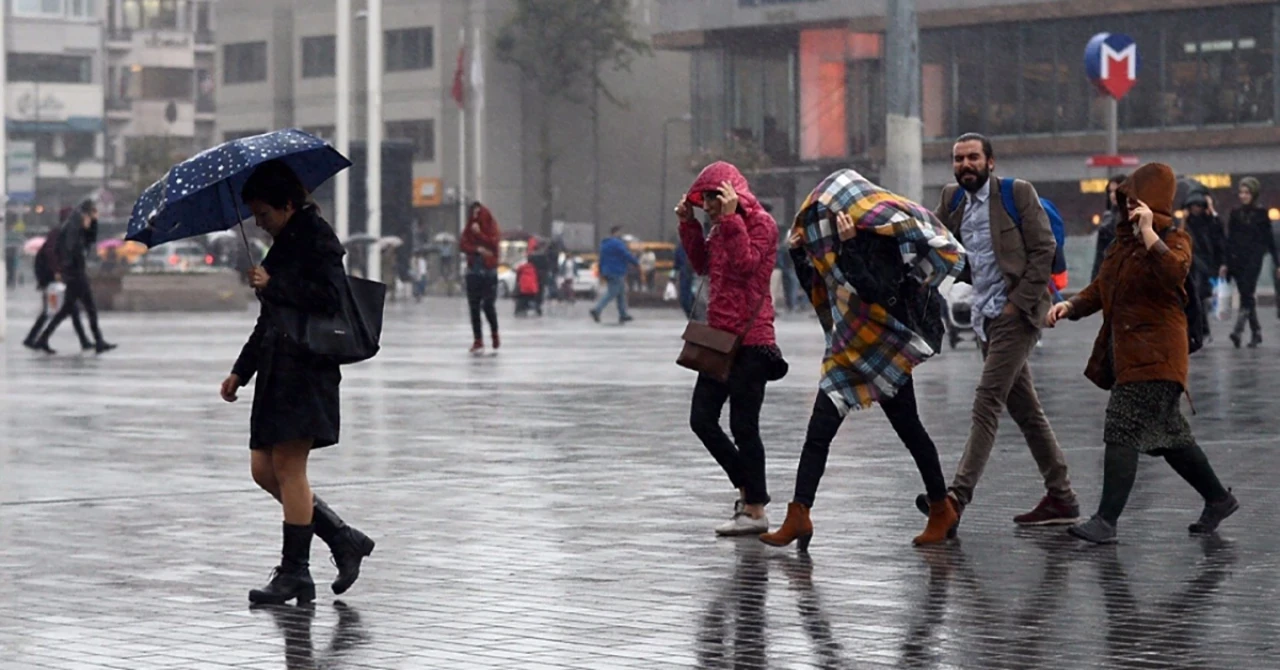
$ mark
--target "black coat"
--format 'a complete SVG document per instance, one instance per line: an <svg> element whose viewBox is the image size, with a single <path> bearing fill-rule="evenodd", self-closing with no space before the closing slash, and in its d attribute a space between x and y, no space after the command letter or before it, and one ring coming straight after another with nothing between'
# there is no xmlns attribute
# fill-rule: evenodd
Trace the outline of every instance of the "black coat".
<svg viewBox="0 0 1280 670"><path fill-rule="evenodd" d="M1280 261L1277 257L1277 249L1267 211L1265 208L1249 206L1236 208L1231 212L1226 232L1227 263L1231 277L1235 281L1240 292L1250 294L1255 293L1264 258L1269 254L1280 266Z"/></svg>
<svg viewBox="0 0 1280 670"><path fill-rule="evenodd" d="M273 310L278 306L286 306L311 313L332 314L341 308L339 288L344 278L342 259L345 252L328 223L320 217L314 207L307 207L295 214L274 242L262 265L271 277L266 288L259 292L261 307L256 325L232 370L244 385L257 374L251 419L250 444L251 449L267 448L283 442L304 439L314 440L313 449L333 445L339 440L340 416L339 389L341 375L337 364L319 359L289 340L275 325Z"/></svg>
<svg viewBox="0 0 1280 670"><path fill-rule="evenodd" d="M1193 244L1192 255L1192 269L1201 297L1208 297L1212 295L1210 280L1218 275L1219 268L1226 263L1226 239L1220 220L1206 212L1199 215L1188 214L1184 220L1187 232L1191 235Z"/></svg>
<svg viewBox="0 0 1280 670"><path fill-rule="evenodd" d="M907 271L902 259L902 253L896 238L874 234L869 231L860 231L854 239L841 242L837 262L841 271L853 286L862 301L869 304L878 304L896 319L909 326L914 325L902 295L902 283ZM789 250L799 279L806 292L811 292L814 284L821 281L812 265L804 248Z"/></svg>

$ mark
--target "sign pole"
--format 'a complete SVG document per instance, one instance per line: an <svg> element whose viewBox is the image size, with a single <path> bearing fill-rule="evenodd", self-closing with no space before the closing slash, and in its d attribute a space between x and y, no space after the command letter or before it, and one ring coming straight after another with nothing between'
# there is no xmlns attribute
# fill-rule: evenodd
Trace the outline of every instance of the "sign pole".
<svg viewBox="0 0 1280 670"><path fill-rule="evenodd" d="M1108 131L1107 144L1107 153L1111 156L1118 156L1118 101L1115 97L1106 96L1106 110ZM1108 177L1115 175L1115 167L1108 167Z"/></svg>

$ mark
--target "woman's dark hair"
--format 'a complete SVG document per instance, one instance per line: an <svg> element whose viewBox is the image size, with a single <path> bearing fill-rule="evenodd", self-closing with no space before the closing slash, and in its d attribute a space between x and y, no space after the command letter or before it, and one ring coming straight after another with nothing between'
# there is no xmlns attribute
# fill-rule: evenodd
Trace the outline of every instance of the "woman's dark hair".
<svg viewBox="0 0 1280 670"><path fill-rule="evenodd" d="M1109 178L1107 188L1104 192L1104 196L1106 199L1106 204L1103 211L1108 211L1112 209L1112 205L1110 198L1111 185L1113 185L1117 188L1128 178L1128 174L1118 174ZM1120 201L1118 197L1116 207L1119 208Z"/></svg>
<svg viewBox="0 0 1280 670"><path fill-rule="evenodd" d="M272 160L257 167L241 189L241 200L246 203L257 201L264 203L273 208L283 210L291 203L296 211L302 209L308 200L309 194L295 173L282 161Z"/></svg>

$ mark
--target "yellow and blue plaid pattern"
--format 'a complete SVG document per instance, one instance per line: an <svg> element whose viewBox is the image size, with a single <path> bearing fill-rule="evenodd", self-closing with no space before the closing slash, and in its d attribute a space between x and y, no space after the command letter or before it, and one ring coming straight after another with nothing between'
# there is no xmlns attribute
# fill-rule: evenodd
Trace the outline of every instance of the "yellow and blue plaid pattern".
<svg viewBox="0 0 1280 670"><path fill-rule="evenodd" d="M904 263L928 284L946 291L965 266L964 248L930 210L873 184L854 170L845 169L829 175L809 195L796 218L793 230L802 230L805 250L820 280L813 283L810 299L826 332L828 352L823 362L820 388L843 414L894 396L916 366L936 353L922 337L891 315L880 305L863 302L836 262L840 246L833 212L845 211L860 231L894 237L899 241Z"/></svg>

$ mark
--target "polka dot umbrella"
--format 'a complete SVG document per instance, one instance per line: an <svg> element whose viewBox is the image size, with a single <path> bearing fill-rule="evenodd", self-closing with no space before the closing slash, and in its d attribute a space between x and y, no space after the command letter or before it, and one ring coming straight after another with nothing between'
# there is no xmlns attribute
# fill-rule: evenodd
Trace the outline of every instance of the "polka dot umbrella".
<svg viewBox="0 0 1280 670"><path fill-rule="evenodd" d="M293 170L310 192L352 163L323 139L297 129L287 129L230 141L202 152L174 166L159 180L146 189L134 205L127 229L126 240L139 242L149 247L232 228L252 215L239 196L241 188L257 166L278 158Z"/></svg>

